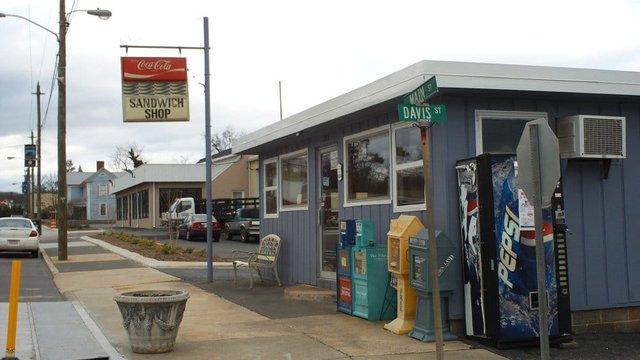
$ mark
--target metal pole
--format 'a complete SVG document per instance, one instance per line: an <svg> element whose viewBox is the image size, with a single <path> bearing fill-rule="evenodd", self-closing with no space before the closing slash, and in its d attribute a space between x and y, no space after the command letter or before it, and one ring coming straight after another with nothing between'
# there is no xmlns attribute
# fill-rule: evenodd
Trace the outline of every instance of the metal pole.
<svg viewBox="0 0 640 360"><path fill-rule="evenodd" d="M67 185L66 162L66 21L65 0L60 0L59 11L59 32L58 87L58 212L57 216L58 236L58 260L67 260L67 206L66 189Z"/></svg>
<svg viewBox="0 0 640 360"><path fill-rule="evenodd" d="M213 282L213 268L212 264L213 258L212 231L212 170L211 147L211 130L210 107L210 80L209 57L209 34L208 17L204 17L204 45L205 79L205 136L206 172L206 197L207 229L207 278L209 282Z"/></svg>
<svg viewBox="0 0 640 360"><path fill-rule="evenodd" d="M35 183L34 179L35 175L35 169L33 169L30 165L29 169L30 177L29 188L30 192L29 196L30 208L29 217L32 218L35 212L35 195L34 197L35 189ZM35 137L32 130L31 131L31 145L34 145L34 141Z"/></svg>
<svg viewBox="0 0 640 360"><path fill-rule="evenodd" d="M31 205L30 197L31 191L30 168L26 166L25 171L25 183L26 187L25 196L25 208L26 216L29 217L31 216L31 209L30 205Z"/></svg>
<svg viewBox="0 0 640 360"><path fill-rule="evenodd" d="M283 118L282 107L282 92L281 81L279 81L279 97L280 115L280 120L284 119Z"/></svg>
<svg viewBox="0 0 640 360"><path fill-rule="evenodd" d="M548 301L546 287L546 269L544 249L543 223L542 206L542 196L540 172L539 133L538 124L532 124L529 128L530 135L532 176L534 191L531 201L534 208L535 236L536 250L537 285L538 289L539 315L540 352L542 360L548 360L550 355L549 342Z"/></svg>
<svg viewBox="0 0 640 360"><path fill-rule="evenodd" d="M428 122L419 122L421 134L422 151L423 163L425 200L428 230L429 263L430 280L432 287L433 312L435 329L436 351L436 359L440 360L444 357L441 308L440 294L438 274L437 253L437 244L436 240L434 211L432 185L433 181L429 141Z"/></svg>
<svg viewBox="0 0 640 360"><path fill-rule="evenodd" d="M21 274L21 260L12 260L12 266L9 299L9 305L8 320L7 337L5 357L7 359L15 359L17 324L19 301L20 278Z"/></svg>
<svg viewBox="0 0 640 360"><path fill-rule="evenodd" d="M42 202L41 196L42 192L41 187L41 160L42 162L41 153L41 132L42 128L41 121L41 109L40 96L44 93L41 93L40 89L40 85L38 81L36 94L37 98L37 127L38 125L37 134L37 198L37 209L38 217L37 215L38 225L38 232L42 235L42 228L41 224L42 220Z"/></svg>

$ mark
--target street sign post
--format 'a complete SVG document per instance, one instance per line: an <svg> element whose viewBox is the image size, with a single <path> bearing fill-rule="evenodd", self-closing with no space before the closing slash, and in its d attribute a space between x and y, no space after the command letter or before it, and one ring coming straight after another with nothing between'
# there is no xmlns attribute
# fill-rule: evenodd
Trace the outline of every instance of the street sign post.
<svg viewBox="0 0 640 360"><path fill-rule="evenodd" d="M443 122L447 120L446 106L442 105L430 105L418 106L410 104L398 104L398 116L400 121L412 121L410 122L420 121Z"/></svg>
<svg viewBox="0 0 640 360"><path fill-rule="evenodd" d="M549 321L548 316L549 308L546 285L545 259L544 248L542 206L550 204L552 196L560 177L559 150L558 140L545 119L537 119L527 123L517 147L518 171L517 177L519 185L523 190L534 209L537 279L539 310L539 331L541 360L549 360Z"/></svg>
<svg viewBox="0 0 640 360"><path fill-rule="evenodd" d="M433 200L433 193L432 189L433 179L429 139L430 122L443 122L447 120L446 109L444 105L428 105L426 101L438 92L435 75L415 90L403 97L403 104L398 104L398 116L401 121L415 121L420 129L424 178L424 188L428 233L428 245L430 250L429 267L432 291L433 313L436 348L436 360L444 359L444 347L442 325L439 281L437 273L438 261Z"/></svg>

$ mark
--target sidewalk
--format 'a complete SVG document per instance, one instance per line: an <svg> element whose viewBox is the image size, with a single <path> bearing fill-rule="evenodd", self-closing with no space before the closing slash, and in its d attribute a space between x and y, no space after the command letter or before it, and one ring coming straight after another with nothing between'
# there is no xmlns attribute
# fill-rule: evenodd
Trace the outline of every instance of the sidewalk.
<svg viewBox="0 0 640 360"><path fill-rule="evenodd" d="M383 329L384 322L372 322L335 311L335 303L320 305L310 302L282 299L280 307L277 293L282 289L270 284L252 289L242 280L236 288L232 282L228 263L214 263L214 283L200 282L196 286L155 268L205 273L206 264L165 263L145 258L102 242L85 237L80 241L69 242L68 261L57 261L57 247L44 247L43 255L54 275L54 281L65 298L82 306L113 349L107 349L111 358L144 359L294 359L435 359L435 344L422 342L403 335L395 335ZM175 289L188 291L190 296L173 352L151 356L132 353L122 323L120 314L113 297L116 293L143 289ZM505 359L487 350L475 349L460 341L445 342L446 359ZM217 295L211 291L224 292L226 288L229 293L234 292L238 302L260 304L260 294L271 292L272 304L262 304L262 309L254 311Z"/></svg>

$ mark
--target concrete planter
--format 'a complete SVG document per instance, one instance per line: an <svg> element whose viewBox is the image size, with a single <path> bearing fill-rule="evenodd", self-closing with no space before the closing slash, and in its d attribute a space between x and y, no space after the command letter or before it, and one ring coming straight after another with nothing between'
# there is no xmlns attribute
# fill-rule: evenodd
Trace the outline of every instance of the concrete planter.
<svg viewBox="0 0 640 360"><path fill-rule="evenodd" d="M134 353L162 353L172 351L189 295L187 292L178 290L143 290L122 293L114 296L116 302L123 318L123 325L128 334L131 347Z"/></svg>

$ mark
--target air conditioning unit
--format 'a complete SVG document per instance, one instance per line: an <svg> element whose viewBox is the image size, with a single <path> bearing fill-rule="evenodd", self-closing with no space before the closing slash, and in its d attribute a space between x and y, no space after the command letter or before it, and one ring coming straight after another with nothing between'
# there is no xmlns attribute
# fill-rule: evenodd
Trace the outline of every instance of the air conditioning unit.
<svg viewBox="0 0 640 360"><path fill-rule="evenodd" d="M589 115L575 115L558 119L557 126L557 133L559 144L560 156L564 159L578 158L609 159L622 159L626 158L626 142L625 117Z"/></svg>

